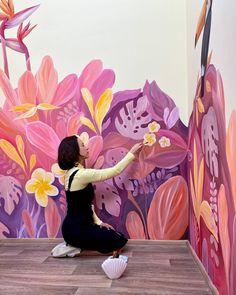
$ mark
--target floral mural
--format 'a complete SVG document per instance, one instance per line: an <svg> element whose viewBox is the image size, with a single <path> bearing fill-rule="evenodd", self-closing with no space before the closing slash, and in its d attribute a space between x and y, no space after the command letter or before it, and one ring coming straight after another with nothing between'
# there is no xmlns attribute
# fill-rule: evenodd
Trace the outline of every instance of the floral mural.
<svg viewBox="0 0 236 295"><path fill-rule="evenodd" d="M157 239L180 239L187 236L188 226L188 198L186 160L190 155L188 147L188 131L180 119L178 109L172 99L160 89L155 81L151 82L146 81L143 88L132 90L123 90L113 93L112 89L115 82L115 74L113 70L104 68L101 60L93 60L78 74L69 74L60 81L51 56L44 57L38 70L34 74L30 67L30 54L23 40L35 28L22 24L39 6L35 6L16 13L12 1L1 0L0 4L1 40L4 64L0 74L0 86L4 96L4 103L0 111L0 238L15 237L61 237L60 227L66 211L66 202L63 184L65 171L60 170L57 164L57 151L60 141L66 136L78 134L89 147L90 155L85 166L99 169L113 166L125 155L134 143L143 141L145 146L137 159L120 175L110 180L95 184L96 196L94 204L98 216L105 222L109 223L130 238ZM26 60L26 69L19 78L16 90L11 83L7 57L8 49L20 52L19 59L23 55ZM17 38L8 39L5 35L5 30L18 26Z"/></svg>
<svg viewBox="0 0 236 295"><path fill-rule="evenodd" d="M201 58L201 67L203 70L196 89L193 112L189 124L189 147L192 152L192 158L188 165L188 181L190 189L190 219L189 228L191 245L195 250L220 294L231 295L235 294L236 282L236 265L235 254L236 246L235 242L236 234L236 188L235 184L236 174L236 160L235 156L236 146L236 110L232 111L227 131L226 131L224 90L222 78L220 73L211 62L211 53L208 57L208 51L210 35L212 1L205 1L203 7L198 23L196 35L196 44L203 29L203 38Z"/></svg>

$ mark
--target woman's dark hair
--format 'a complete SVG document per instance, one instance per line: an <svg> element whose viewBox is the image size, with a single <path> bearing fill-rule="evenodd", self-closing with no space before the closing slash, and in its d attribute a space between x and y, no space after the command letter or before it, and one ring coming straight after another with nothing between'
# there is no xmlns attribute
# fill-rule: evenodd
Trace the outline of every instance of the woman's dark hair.
<svg viewBox="0 0 236 295"><path fill-rule="evenodd" d="M60 144L58 150L58 163L59 167L63 170L67 170L73 168L78 161L79 159L80 151L77 139L77 136L73 135L74 136L70 136L63 139Z"/></svg>

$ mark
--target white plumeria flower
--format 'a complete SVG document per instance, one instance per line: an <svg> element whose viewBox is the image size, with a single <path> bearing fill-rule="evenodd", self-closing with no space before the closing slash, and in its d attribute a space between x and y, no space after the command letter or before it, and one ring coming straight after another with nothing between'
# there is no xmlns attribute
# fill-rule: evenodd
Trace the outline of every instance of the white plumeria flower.
<svg viewBox="0 0 236 295"><path fill-rule="evenodd" d="M53 183L55 178L53 174L44 170L43 168L38 168L31 174L31 179L26 182L25 187L26 191L29 193L35 194L35 198L38 204L43 207L47 207L48 203L48 196L57 196L59 192L57 187L51 184Z"/></svg>
<svg viewBox="0 0 236 295"><path fill-rule="evenodd" d="M155 121L154 121L148 124L149 131L152 133L157 132L158 132L160 128L160 125Z"/></svg>
<svg viewBox="0 0 236 295"><path fill-rule="evenodd" d="M56 178L58 178L60 183L63 185L64 185L65 180L65 176L66 170L59 169L61 168L59 167L58 163L54 163L51 168L52 173L54 174Z"/></svg>
<svg viewBox="0 0 236 295"><path fill-rule="evenodd" d="M170 139L164 136L163 136L158 140L160 141L158 141L160 145L162 148L169 147L171 144Z"/></svg>
<svg viewBox="0 0 236 295"><path fill-rule="evenodd" d="M156 138L155 134L151 133L147 133L144 135L144 139L143 142L145 145L152 146L154 143L155 145L156 139Z"/></svg>

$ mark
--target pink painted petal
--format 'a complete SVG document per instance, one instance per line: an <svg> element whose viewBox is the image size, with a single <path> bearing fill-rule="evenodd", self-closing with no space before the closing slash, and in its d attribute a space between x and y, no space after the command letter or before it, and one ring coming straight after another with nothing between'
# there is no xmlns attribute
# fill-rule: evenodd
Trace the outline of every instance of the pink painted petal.
<svg viewBox="0 0 236 295"><path fill-rule="evenodd" d="M5 139L10 141L18 135L21 134L21 136L24 132L24 131L21 124L20 125L18 121L17 123L11 119L6 112L0 108L0 130L1 138Z"/></svg>
<svg viewBox="0 0 236 295"><path fill-rule="evenodd" d="M32 7L30 7L17 13L12 17L14 18L9 19L5 24L5 28L9 29L19 25L21 23L25 21L33 12L37 10L40 5L36 5Z"/></svg>
<svg viewBox="0 0 236 295"><path fill-rule="evenodd" d="M9 108L10 107L18 104L18 102L19 102L16 94L14 90L11 85L10 81L9 80L3 71L0 68L0 87L2 90L7 100Z"/></svg>
<svg viewBox="0 0 236 295"><path fill-rule="evenodd" d="M81 76L79 78L79 82L80 88L84 88L83 87L90 89L93 84L99 76L101 74L103 65L101 60L93 60L88 64L82 72Z"/></svg>
<svg viewBox="0 0 236 295"><path fill-rule="evenodd" d="M89 153L89 157L86 161L87 168L88 167L92 167L93 165L96 161L98 157L102 150L103 146L103 138L100 136L95 136L91 138L90 139L88 143Z"/></svg>
<svg viewBox="0 0 236 295"><path fill-rule="evenodd" d="M163 117L163 119L167 127L167 123L168 117L170 113L170 111L168 107L167 106L164 110Z"/></svg>
<svg viewBox="0 0 236 295"><path fill-rule="evenodd" d="M37 86L35 78L32 73L33 72L27 71L20 77L20 78L18 82L18 93L21 103L29 103L36 104Z"/></svg>
<svg viewBox="0 0 236 295"><path fill-rule="evenodd" d="M32 220L32 218L28 210L27 209L23 209L22 214L22 219L26 228L26 230L30 238L35 238L35 232Z"/></svg>
<svg viewBox="0 0 236 295"><path fill-rule="evenodd" d="M36 75L36 78L38 83L39 91L39 95L38 99L39 99L38 103L45 102L51 103L57 88L58 76L57 72L54 67L53 62L53 60L48 56L47 56L43 58L41 65Z"/></svg>
<svg viewBox="0 0 236 295"><path fill-rule="evenodd" d="M67 136L67 124L63 121L65 120L60 120L54 125L56 125L55 127L56 133L60 139L62 139Z"/></svg>
<svg viewBox="0 0 236 295"><path fill-rule="evenodd" d="M168 129L170 129L175 125L179 118L179 111L178 107L174 107L170 113L170 114L167 121L167 125Z"/></svg>
<svg viewBox="0 0 236 295"><path fill-rule="evenodd" d="M48 156L55 160L57 159L57 155L58 147L60 143L60 141L57 135L53 129L49 126L46 124L42 122L36 121L37 122L32 122L27 124L26 129L26 133L27 137L31 144L38 148Z"/></svg>
<svg viewBox="0 0 236 295"><path fill-rule="evenodd" d="M103 71L96 81L94 83L91 89L91 92L94 100L94 104L95 106L99 98L105 90L112 87L115 81L115 75L113 71L109 69L105 69L107 70L103 70Z"/></svg>
<svg viewBox="0 0 236 295"><path fill-rule="evenodd" d="M55 94L51 103L57 106L60 106L64 104L74 97L78 83L77 76L74 74L70 74L72 75L69 75L60 82L58 86Z"/></svg>
<svg viewBox="0 0 236 295"><path fill-rule="evenodd" d="M60 227L61 225L61 219L56 203L52 200L54 199L49 198L47 207L45 209L45 219L47 230L48 239L49 238L56 238L57 235Z"/></svg>

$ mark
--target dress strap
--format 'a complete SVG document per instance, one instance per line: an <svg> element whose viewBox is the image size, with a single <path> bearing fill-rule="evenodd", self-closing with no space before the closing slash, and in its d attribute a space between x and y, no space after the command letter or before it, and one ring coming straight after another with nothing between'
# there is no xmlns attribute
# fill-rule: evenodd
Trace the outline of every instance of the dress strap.
<svg viewBox="0 0 236 295"><path fill-rule="evenodd" d="M78 168L77 170L76 170L70 175L69 180L68 187L68 191L70 191L71 184L73 180L75 175L79 170Z"/></svg>

